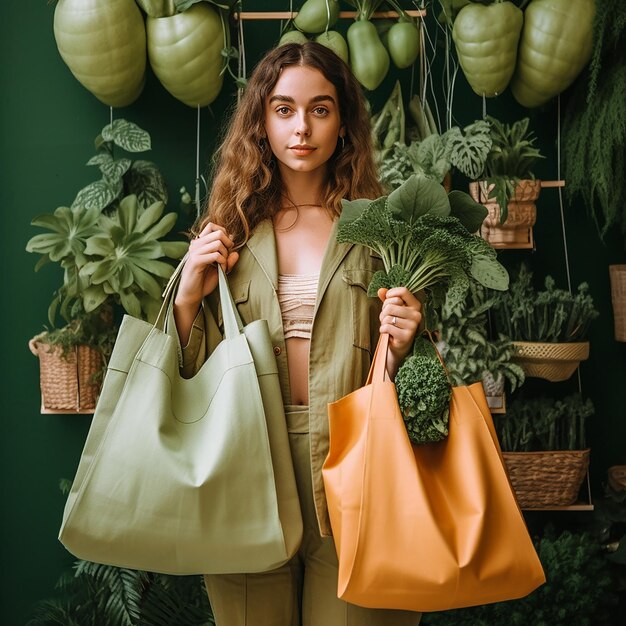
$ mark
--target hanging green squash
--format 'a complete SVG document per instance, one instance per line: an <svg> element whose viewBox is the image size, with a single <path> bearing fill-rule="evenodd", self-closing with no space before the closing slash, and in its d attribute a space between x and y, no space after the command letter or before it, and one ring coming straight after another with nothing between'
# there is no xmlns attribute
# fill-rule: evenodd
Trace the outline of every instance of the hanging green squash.
<svg viewBox="0 0 626 626"><path fill-rule="evenodd" d="M301 8L294 20L294 26L305 33L316 34L331 28L336 22L339 16L340 6L338 0L307 0Z"/></svg>
<svg viewBox="0 0 626 626"><path fill-rule="evenodd" d="M200 2L181 13L157 18L148 16L146 22L148 42L148 54L151 66L155 74L166 90L179 100L191 107L205 106L214 101L222 87L224 62L221 51L225 48L223 24L219 14L205 2Z"/></svg>
<svg viewBox="0 0 626 626"><path fill-rule="evenodd" d="M134 0L59 0L54 11L54 36L62 58L78 81L101 101L109 106L122 107L131 104L140 94L144 86L146 59L146 39L143 18Z"/></svg>
<svg viewBox="0 0 626 626"><path fill-rule="evenodd" d="M523 19L522 11L511 2L507 1L491 5L471 4L462 7L454 21L452 36L455 44L460 65L468 82L475 93L489 97L496 96L504 91L509 83L515 69L517 50Z"/></svg>
<svg viewBox="0 0 626 626"><path fill-rule="evenodd" d="M592 51L592 29L595 12L595 0L534 0L527 6L524 16L524 23L520 43L517 67L511 85L512 94L520 104L527 107L536 107L545 103L568 87L588 62Z"/></svg>
<svg viewBox="0 0 626 626"><path fill-rule="evenodd" d="M346 63L349 63L349 54L347 42L339 32L329 30L329 31L322 33L315 38L316 41L330 49Z"/></svg>

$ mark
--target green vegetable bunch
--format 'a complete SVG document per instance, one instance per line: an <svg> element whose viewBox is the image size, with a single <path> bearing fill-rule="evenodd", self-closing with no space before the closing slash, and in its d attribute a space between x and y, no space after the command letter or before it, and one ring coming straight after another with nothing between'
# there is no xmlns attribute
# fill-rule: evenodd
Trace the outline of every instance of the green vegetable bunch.
<svg viewBox="0 0 626 626"><path fill-rule="evenodd" d="M449 406L451 394L451 386L442 364L434 351L434 347L428 339L421 337L415 341L413 354L406 359L396 375L395 382L399 405L401 409L410 441L416 444L421 444L439 441L445 438L448 434Z"/></svg>
<svg viewBox="0 0 626 626"><path fill-rule="evenodd" d="M494 307L496 314L496 325L500 331L515 341L544 342L552 343L585 341L590 324L599 314L594 305L592 297L588 293L588 284L583 282L578 286L576 294L555 287L555 281L550 275L545 278L545 291L536 291L532 284L532 273L523 263L508 292L497 295Z"/></svg>
<svg viewBox="0 0 626 626"><path fill-rule="evenodd" d="M376 296L378 289L404 286L414 293L425 289L433 306L445 306L451 310L461 310L471 279L493 289L502 290L508 288L508 275L505 269L497 260L495 252L488 243L473 234L481 224L486 214L485 208L476 203L466 194L456 191L447 194L442 186L431 180L412 176L389 196L384 196L372 201L365 199L343 202L343 210L340 217L337 237L338 241L359 244L369 247L381 256L386 270L375 273L368 290L369 296Z"/></svg>
<svg viewBox="0 0 626 626"><path fill-rule="evenodd" d="M494 416L495 425L503 451L569 450L577 450L586 448L585 426L587 418L594 414L594 408L590 399L584 401L579 393L556 400L542 397L526 400L518 398L509 407L506 414Z"/></svg>

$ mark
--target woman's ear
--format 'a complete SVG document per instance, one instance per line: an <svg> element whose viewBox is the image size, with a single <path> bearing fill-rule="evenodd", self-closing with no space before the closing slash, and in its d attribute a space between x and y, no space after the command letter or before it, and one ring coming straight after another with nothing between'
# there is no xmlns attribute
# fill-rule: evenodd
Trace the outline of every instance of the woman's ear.
<svg viewBox="0 0 626 626"><path fill-rule="evenodd" d="M340 137L345 139L346 132L344 127L342 125L339 130L339 135Z"/></svg>

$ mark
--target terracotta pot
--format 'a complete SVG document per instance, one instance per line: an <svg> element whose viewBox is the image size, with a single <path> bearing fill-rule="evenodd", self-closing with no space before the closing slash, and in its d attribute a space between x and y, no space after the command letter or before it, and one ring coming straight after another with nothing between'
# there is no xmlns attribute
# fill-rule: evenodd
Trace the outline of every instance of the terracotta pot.
<svg viewBox="0 0 626 626"><path fill-rule="evenodd" d="M508 217L503 225L500 221L500 206L494 199L489 197L493 189L493 185L487 186L485 181L470 183L470 194L474 200L484 205L488 210L488 215L485 219L481 228L481 234L493 247L527 248L532 246L532 228L536 221L536 201L539 195L541 187L541 180L521 180L517 185L513 196L508 203Z"/></svg>

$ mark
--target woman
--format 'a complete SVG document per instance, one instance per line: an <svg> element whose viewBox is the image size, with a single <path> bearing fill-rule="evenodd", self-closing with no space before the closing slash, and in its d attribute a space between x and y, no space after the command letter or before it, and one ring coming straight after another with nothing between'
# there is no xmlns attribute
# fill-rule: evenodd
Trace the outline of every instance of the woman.
<svg viewBox="0 0 626 626"><path fill-rule="evenodd" d="M364 385L379 332L390 333L389 372L392 377L410 350L421 318L420 302L403 287L378 292L382 301L367 297L366 290L374 271L382 268L382 261L366 247L336 243L336 228L342 198L378 197L384 193L377 179L371 148L369 119L361 89L347 66L325 47L312 42L284 45L268 53L255 69L221 146L207 211L197 226L175 300L174 315L183 350L183 375L192 376L220 340L221 317L216 297L217 262L229 273L229 287L245 325L258 318L267 319L279 370L294 467L305 528L302 546L288 565L264 574L205 576L205 581L218 626L269 625L279 626L412 625L419 623L419 613L365 609L337 599L337 560L324 495L321 468L328 451L327 404Z"/></svg>

